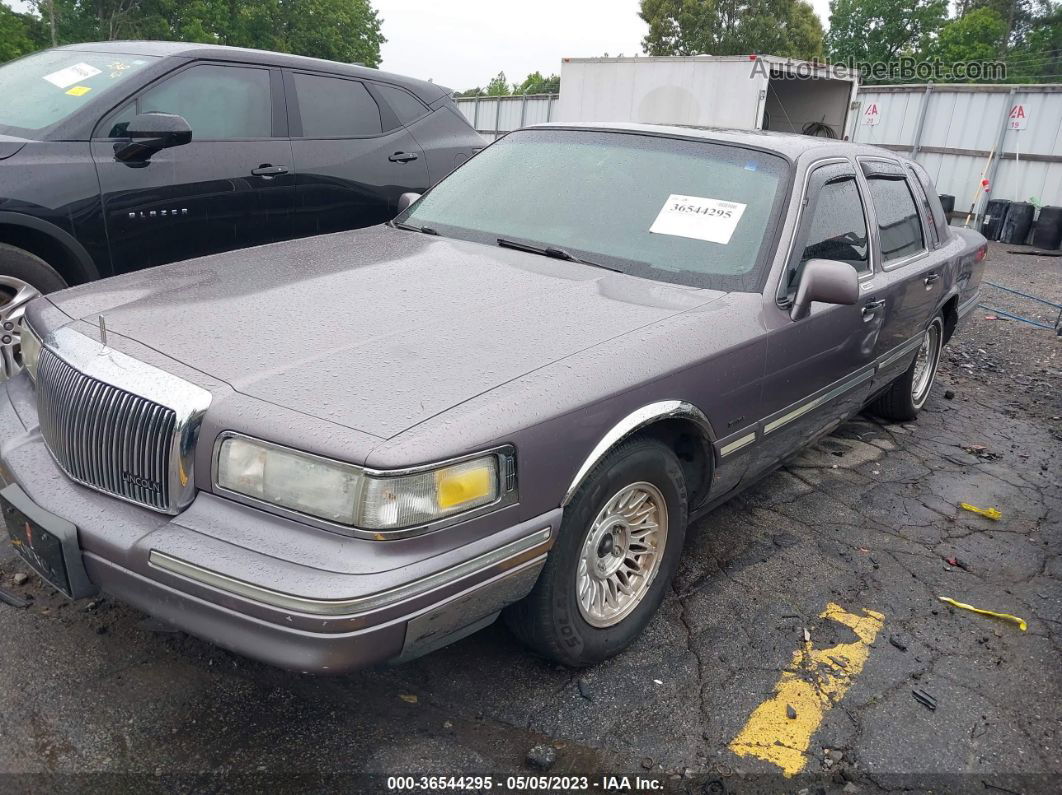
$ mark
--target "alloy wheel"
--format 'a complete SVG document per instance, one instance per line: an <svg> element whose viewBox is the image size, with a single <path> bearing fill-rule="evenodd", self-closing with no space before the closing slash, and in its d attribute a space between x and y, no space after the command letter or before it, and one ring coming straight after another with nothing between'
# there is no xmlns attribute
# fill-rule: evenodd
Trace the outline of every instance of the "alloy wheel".
<svg viewBox="0 0 1062 795"><path fill-rule="evenodd" d="M41 294L35 287L17 278L0 274L0 383L14 376L22 370L21 341L22 324L26 305Z"/></svg>
<svg viewBox="0 0 1062 795"><path fill-rule="evenodd" d="M610 627L622 621L642 602L660 567L667 538L668 524L667 506L660 489L647 482L638 482L624 487L607 501L591 525L583 544L576 575L577 596L580 613L590 625L600 628Z"/></svg>
<svg viewBox="0 0 1062 795"><path fill-rule="evenodd" d="M942 345L942 325L939 318L935 318L926 330L914 364L914 371L912 381L912 399L916 408L921 408L928 396L934 381Z"/></svg>

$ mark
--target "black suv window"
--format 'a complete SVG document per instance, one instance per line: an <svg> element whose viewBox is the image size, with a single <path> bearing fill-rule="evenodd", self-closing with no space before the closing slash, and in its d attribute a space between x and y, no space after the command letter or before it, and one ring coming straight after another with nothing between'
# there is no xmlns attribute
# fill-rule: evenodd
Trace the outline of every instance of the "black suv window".
<svg viewBox="0 0 1062 795"><path fill-rule="evenodd" d="M376 83L375 88L395 113L401 124L405 125L423 116L427 111L426 106L410 93L402 89L389 85Z"/></svg>
<svg viewBox="0 0 1062 795"><path fill-rule="evenodd" d="M885 263L909 257L923 250L924 244L918 209L906 180L902 177L868 175L868 182L877 217L882 254Z"/></svg>
<svg viewBox="0 0 1062 795"><path fill-rule="evenodd" d="M146 92L140 99L140 112L161 112L179 114L187 120L193 131L193 140L248 139L272 137L272 118L269 70L260 68L198 65L181 72Z"/></svg>
<svg viewBox="0 0 1062 795"><path fill-rule="evenodd" d="M302 125L302 136L306 138L338 138L377 135L382 132L380 108L361 82L317 75L295 73L293 77Z"/></svg>

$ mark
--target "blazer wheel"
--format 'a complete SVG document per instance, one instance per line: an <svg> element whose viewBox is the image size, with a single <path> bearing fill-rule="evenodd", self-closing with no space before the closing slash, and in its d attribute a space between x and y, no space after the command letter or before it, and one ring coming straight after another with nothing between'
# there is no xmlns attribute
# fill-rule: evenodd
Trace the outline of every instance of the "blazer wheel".
<svg viewBox="0 0 1062 795"><path fill-rule="evenodd" d="M526 644L552 660L579 668L599 662L621 652L637 638L659 607L677 567L683 545L687 521L687 490L679 460L666 445L651 439L633 439L614 450L593 471L566 508L557 541L530 596L507 609L505 618L512 631Z"/></svg>
<svg viewBox="0 0 1062 795"><path fill-rule="evenodd" d="M61 276L43 260L27 251L4 243L0 243L0 382L12 377L21 370L21 324L26 305L31 301L42 294L61 289L67 286Z"/></svg>

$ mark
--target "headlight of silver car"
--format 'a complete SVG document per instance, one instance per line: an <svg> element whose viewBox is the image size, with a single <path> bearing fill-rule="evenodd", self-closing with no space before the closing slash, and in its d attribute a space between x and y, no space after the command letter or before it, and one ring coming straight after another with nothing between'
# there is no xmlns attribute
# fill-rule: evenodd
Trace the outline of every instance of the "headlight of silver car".
<svg viewBox="0 0 1062 795"><path fill-rule="evenodd" d="M33 381L36 382L39 360L42 347L42 342L26 321L22 321L20 340L21 354L23 365Z"/></svg>
<svg viewBox="0 0 1062 795"><path fill-rule="evenodd" d="M501 474L504 456L496 452L435 467L394 473L378 472L240 436L229 436L222 441L218 452L216 482L220 488L277 506L350 527L372 531L395 531L428 524L493 504L499 500L503 487Z"/></svg>

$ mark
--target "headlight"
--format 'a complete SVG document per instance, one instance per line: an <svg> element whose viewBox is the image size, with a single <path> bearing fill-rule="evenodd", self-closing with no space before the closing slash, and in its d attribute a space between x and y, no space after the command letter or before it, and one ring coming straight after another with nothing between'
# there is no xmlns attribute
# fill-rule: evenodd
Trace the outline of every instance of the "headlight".
<svg viewBox="0 0 1062 795"><path fill-rule="evenodd" d="M34 382L36 381L39 361L42 345L41 340L31 328L27 322L23 321L21 327L20 339L21 355L23 365Z"/></svg>
<svg viewBox="0 0 1062 795"><path fill-rule="evenodd" d="M241 437L229 437L222 441L218 455L216 481L220 488L338 524L371 531L392 531L426 524L494 503L501 495L500 454L493 453L447 465L394 475L369 471L356 466Z"/></svg>

